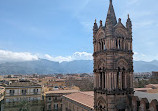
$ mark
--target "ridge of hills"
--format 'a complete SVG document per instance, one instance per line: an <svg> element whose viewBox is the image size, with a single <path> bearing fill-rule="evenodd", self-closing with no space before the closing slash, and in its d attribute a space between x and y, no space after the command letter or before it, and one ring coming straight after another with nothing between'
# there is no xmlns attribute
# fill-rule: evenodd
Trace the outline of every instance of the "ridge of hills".
<svg viewBox="0 0 158 111"><path fill-rule="evenodd" d="M93 71L93 60L78 60L67 62L60 62L62 63L47 60L45 59L40 59L38 60L33 61L17 62L11 62L1 63L0 66L0 73L1 75L12 74L35 74L33 73L42 74L51 74L60 73L64 74L79 73L92 73ZM158 61L156 60L150 62L140 61L134 61L134 72L145 72L158 71Z"/></svg>

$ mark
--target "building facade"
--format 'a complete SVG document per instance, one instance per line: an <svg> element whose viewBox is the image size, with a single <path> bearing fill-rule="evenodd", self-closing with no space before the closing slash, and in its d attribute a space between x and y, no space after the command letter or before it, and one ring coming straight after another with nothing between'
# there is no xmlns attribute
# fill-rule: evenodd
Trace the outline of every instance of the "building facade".
<svg viewBox="0 0 158 111"><path fill-rule="evenodd" d="M112 0L110 0L110 2L106 20L104 25L103 26L101 19L100 22L99 28L96 22L96 19L95 21L93 29L93 37L94 51L93 55L94 59L94 74L95 78L94 99L94 107L95 111L127 111L131 110L131 100L134 93L133 86L133 61L132 40L132 24L129 16L129 14L127 19L126 26L122 25L120 17L117 22L112 2Z"/></svg>
<svg viewBox="0 0 158 111"><path fill-rule="evenodd" d="M22 109L34 111L43 111L44 108L43 101L41 93L42 89L41 85L38 84L33 82L23 80L21 81L15 82L10 84L6 86L5 87L4 107L4 111L17 111L21 109L22 111Z"/></svg>
<svg viewBox="0 0 158 111"><path fill-rule="evenodd" d="M45 93L45 111L62 111L63 104L62 101L62 97L63 95L67 95L73 93L79 92L79 90L57 90L55 91L49 91Z"/></svg>
<svg viewBox="0 0 158 111"><path fill-rule="evenodd" d="M4 105L3 103L4 103L5 88L4 87L0 87L0 111L3 111L4 107L3 109Z"/></svg>
<svg viewBox="0 0 158 111"><path fill-rule="evenodd" d="M62 102L63 104L62 111L94 111L94 106L93 108L94 104L94 92L92 91L88 91L90 92L83 92L73 93L68 95L64 95L63 98Z"/></svg>

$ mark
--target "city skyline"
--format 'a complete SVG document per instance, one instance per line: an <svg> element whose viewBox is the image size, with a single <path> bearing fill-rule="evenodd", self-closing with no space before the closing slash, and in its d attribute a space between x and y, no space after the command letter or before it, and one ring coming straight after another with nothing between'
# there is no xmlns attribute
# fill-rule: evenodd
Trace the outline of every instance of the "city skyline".
<svg viewBox="0 0 158 111"><path fill-rule="evenodd" d="M49 60L63 62L61 61L82 60L92 60L92 54L93 50L92 43L93 38L92 31L94 20L96 18L98 24L101 19L105 25L105 23L107 12L107 8L109 4L109 0L101 0L97 1L93 0L70 0L61 2L56 0L48 0L47 2L40 0L30 1L32 0L22 1L18 0L10 1L12 0L6 1L2 0L0 3L0 57L1 57L0 61L17 61L38 60L38 58L44 58ZM118 17L122 18L122 23L125 24L127 17L129 13L133 24L133 45L135 54L134 56L134 60L140 60L149 61L157 59L158 55L156 51L156 43L158 42L156 29L158 28L157 17L158 9L156 5L158 1L154 0L150 1L136 0L128 0L130 1L120 0L119 2L114 0L113 2L115 11L117 16Z"/></svg>

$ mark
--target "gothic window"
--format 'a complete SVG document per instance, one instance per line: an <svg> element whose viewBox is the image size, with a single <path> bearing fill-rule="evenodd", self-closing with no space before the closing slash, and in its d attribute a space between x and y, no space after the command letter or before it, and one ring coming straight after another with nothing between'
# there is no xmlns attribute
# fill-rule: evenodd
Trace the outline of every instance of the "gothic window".
<svg viewBox="0 0 158 111"><path fill-rule="evenodd" d="M122 40L122 49L124 49L124 40Z"/></svg>
<svg viewBox="0 0 158 111"><path fill-rule="evenodd" d="M128 50L128 43L125 43L125 49Z"/></svg>
<svg viewBox="0 0 158 111"><path fill-rule="evenodd" d="M122 88L125 89L125 68L121 69L123 70L122 75Z"/></svg>
<svg viewBox="0 0 158 111"><path fill-rule="evenodd" d="M112 74L111 72L111 88L113 85Z"/></svg>
<svg viewBox="0 0 158 111"><path fill-rule="evenodd" d="M105 72L103 75L103 79L104 89L105 87Z"/></svg>
<svg viewBox="0 0 158 111"><path fill-rule="evenodd" d="M120 41L119 39L118 49L120 49Z"/></svg>
<svg viewBox="0 0 158 111"><path fill-rule="evenodd" d="M104 41L104 50L106 50L105 43Z"/></svg>
<svg viewBox="0 0 158 111"><path fill-rule="evenodd" d="M120 80L119 82L120 78L119 79L120 75L120 68L118 66L117 78L117 88L119 88L119 84Z"/></svg>
<svg viewBox="0 0 158 111"><path fill-rule="evenodd" d="M100 52L102 49L101 42L99 42Z"/></svg>
<svg viewBox="0 0 158 111"><path fill-rule="evenodd" d="M102 73L100 73L100 88L102 88Z"/></svg>
<svg viewBox="0 0 158 111"><path fill-rule="evenodd" d="M117 43L117 39L116 41L116 49L118 45Z"/></svg>

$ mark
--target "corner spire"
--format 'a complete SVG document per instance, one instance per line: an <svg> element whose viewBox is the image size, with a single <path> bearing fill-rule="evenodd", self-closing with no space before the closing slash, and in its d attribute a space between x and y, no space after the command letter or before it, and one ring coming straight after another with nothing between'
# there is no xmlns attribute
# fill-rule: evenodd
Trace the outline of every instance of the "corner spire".
<svg viewBox="0 0 158 111"><path fill-rule="evenodd" d="M107 22L110 22L111 20L111 22L114 27L117 23L117 22L114 9L113 7L112 0L110 0L110 2L107 16L106 22L107 25L108 23Z"/></svg>
<svg viewBox="0 0 158 111"><path fill-rule="evenodd" d="M110 0L110 3L112 3L112 0Z"/></svg>
<svg viewBox="0 0 158 111"><path fill-rule="evenodd" d="M105 25L105 30L107 34L108 35L112 35L113 34L113 30L114 26L118 23L117 22L114 10L112 2L112 0L110 0L109 8L108 11L106 20Z"/></svg>

